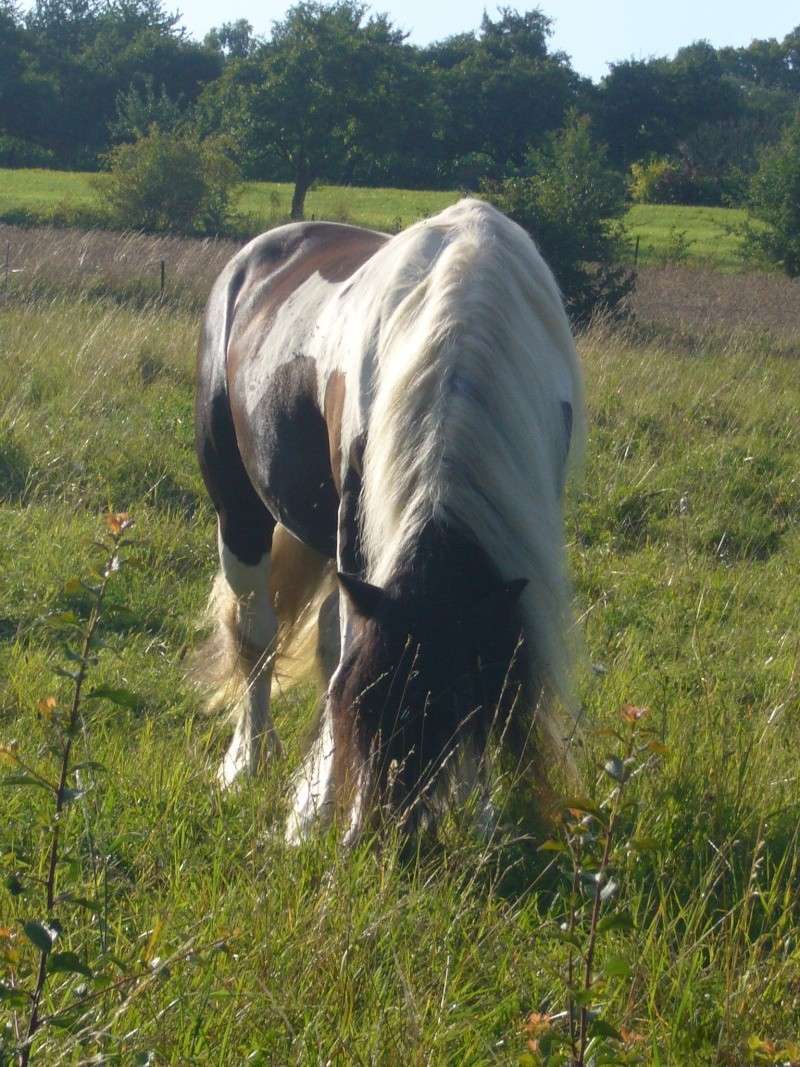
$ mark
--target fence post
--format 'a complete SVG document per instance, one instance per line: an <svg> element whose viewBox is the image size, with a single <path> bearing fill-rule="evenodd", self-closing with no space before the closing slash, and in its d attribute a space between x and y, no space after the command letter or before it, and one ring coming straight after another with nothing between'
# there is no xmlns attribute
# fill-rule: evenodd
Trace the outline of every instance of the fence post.
<svg viewBox="0 0 800 1067"><path fill-rule="evenodd" d="M8 295L10 268L10 249L11 243L9 239L6 242L5 264L4 275L4 296L6 299Z"/></svg>
<svg viewBox="0 0 800 1067"><path fill-rule="evenodd" d="M161 258L160 265L160 297L163 298L165 287L165 260Z"/></svg>
<svg viewBox="0 0 800 1067"><path fill-rule="evenodd" d="M635 241L634 262L634 268L638 267L639 250L640 242L640 235L637 234Z"/></svg>

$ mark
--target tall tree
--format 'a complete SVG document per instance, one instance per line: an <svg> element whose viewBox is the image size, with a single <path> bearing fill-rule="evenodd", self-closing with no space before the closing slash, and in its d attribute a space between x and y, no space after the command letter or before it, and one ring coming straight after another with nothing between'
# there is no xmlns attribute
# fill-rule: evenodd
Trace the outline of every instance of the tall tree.
<svg viewBox="0 0 800 1067"><path fill-rule="evenodd" d="M368 15L366 6L353 0L338 0L330 6L314 0L305 0L291 8L284 19L274 24L271 38L251 62L244 61L232 70L227 84L220 87L227 114L245 129L243 139L251 152L264 146L277 152L288 166L294 185L291 209L293 219L303 216L306 193L316 179L342 171L349 154L366 145L389 147L405 101L391 90L394 81L402 72L406 57L403 32L394 28L385 15Z"/></svg>
<svg viewBox="0 0 800 1067"><path fill-rule="evenodd" d="M486 157L494 176L499 176L509 167L521 166L529 149L543 143L547 133L561 126L567 107L575 100L579 82L564 53L548 53L547 41L552 31L552 21L538 9L522 13L504 6L495 20L484 14L479 34L462 34L431 46L426 54L435 74L435 82L446 124L442 132L446 155L452 158L478 153Z"/></svg>

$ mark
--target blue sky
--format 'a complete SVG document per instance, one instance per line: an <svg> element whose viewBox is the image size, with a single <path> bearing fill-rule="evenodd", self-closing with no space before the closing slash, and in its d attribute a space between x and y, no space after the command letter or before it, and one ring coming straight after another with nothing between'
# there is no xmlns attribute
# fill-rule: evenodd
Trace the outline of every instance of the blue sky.
<svg viewBox="0 0 800 1067"><path fill-rule="evenodd" d="M660 0L597 0L544 0L540 6L554 21L553 48L568 52L577 71L596 80L606 74L608 62L634 57L673 54L679 47L701 38L709 39L715 46L748 44L753 38L783 37L800 22L800 5L789 0ZM411 40L421 45L457 32L478 28L484 7L493 13L497 8L480 0L381 0L371 5L375 10L386 11L397 25L411 32ZM214 0L167 0L166 7L182 11L184 24L194 37L202 37L211 26L245 17L261 35L267 32L273 20L281 18L290 4L279 0L229 0L224 5ZM523 10L537 5L523 2L508 4Z"/></svg>

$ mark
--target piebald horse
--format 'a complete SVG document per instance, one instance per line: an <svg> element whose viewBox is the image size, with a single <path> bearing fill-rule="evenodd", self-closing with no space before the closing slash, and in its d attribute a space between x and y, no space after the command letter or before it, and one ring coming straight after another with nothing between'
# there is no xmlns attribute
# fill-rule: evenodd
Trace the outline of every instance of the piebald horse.
<svg viewBox="0 0 800 1067"><path fill-rule="evenodd" d="M525 231L485 202L467 199L395 236L333 223L292 223L255 238L232 259L214 285L206 310L198 358L196 426L199 463L217 514L220 569L211 598L218 629L205 656L210 667L240 678L235 733L218 775L223 786L281 753L269 708L274 663L303 629L318 629L325 693L313 736L293 783L286 837L299 841L317 821L339 817L349 840L388 811L409 828L432 817L452 791L484 781L486 748L492 732L518 755L529 739L540 764L564 757L564 722L548 694L568 692L569 586L565 568L561 502L569 455L582 433L583 413L579 364L557 284Z"/></svg>

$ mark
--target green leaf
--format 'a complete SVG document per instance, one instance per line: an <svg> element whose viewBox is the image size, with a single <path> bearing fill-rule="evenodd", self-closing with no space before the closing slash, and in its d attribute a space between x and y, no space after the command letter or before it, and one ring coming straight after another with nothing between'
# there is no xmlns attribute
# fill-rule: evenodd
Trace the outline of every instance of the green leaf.
<svg viewBox="0 0 800 1067"><path fill-rule="evenodd" d="M86 790L81 788L64 788L62 795L62 799L65 804L69 804L79 799L85 795Z"/></svg>
<svg viewBox="0 0 800 1067"><path fill-rule="evenodd" d="M73 773L85 770L107 772L107 767L103 764L96 761L85 761L80 763L75 764L72 768Z"/></svg>
<svg viewBox="0 0 800 1067"><path fill-rule="evenodd" d="M79 626L81 621L75 612L71 611L64 611L47 616L45 620L47 624L55 628L67 627L71 628Z"/></svg>
<svg viewBox="0 0 800 1067"><path fill-rule="evenodd" d="M53 953L49 958L47 966L49 972L72 973L80 974L88 977L92 977L92 970L73 952L68 952Z"/></svg>
<svg viewBox="0 0 800 1067"><path fill-rule="evenodd" d="M13 1009L27 1007L29 1002L29 994L23 990L9 986L4 983L0 983L0 1001Z"/></svg>
<svg viewBox="0 0 800 1067"><path fill-rule="evenodd" d="M49 954L55 941L58 936L58 930L54 926L36 921L30 921L23 924L23 929L26 935L33 945L45 954Z"/></svg>
<svg viewBox="0 0 800 1067"><path fill-rule="evenodd" d="M563 806L569 809L578 811L584 814L590 814L603 821L604 816L601 807L589 798L583 797L566 798L563 802Z"/></svg>
<svg viewBox="0 0 800 1067"><path fill-rule="evenodd" d="M652 837L643 836L631 838L628 844L629 848L635 851L641 852L654 851L658 849L659 845L658 840Z"/></svg>
<svg viewBox="0 0 800 1067"><path fill-rule="evenodd" d="M577 935L574 933L557 928L548 930L547 934L554 939L572 946L579 950L581 949L581 942Z"/></svg>
<svg viewBox="0 0 800 1067"><path fill-rule="evenodd" d="M68 903L92 912L93 913L99 913L101 909L97 902L87 898L81 897L68 893L62 893L57 898L57 903Z"/></svg>
<svg viewBox="0 0 800 1067"><path fill-rule="evenodd" d="M52 668L55 674L61 677L64 677L74 682L79 678L79 673L56 665Z"/></svg>
<svg viewBox="0 0 800 1067"><path fill-rule="evenodd" d="M6 877L4 884L9 893L13 896L18 896L26 892L25 886L15 874L11 874Z"/></svg>
<svg viewBox="0 0 800 1067"><path fill-rule="evenodd" d="M556 852L563 853L568 851L567 846L562 842L555 840L547 840L538 847L537 851Z"/></svg>
<svg viewBox="0 0 800 1067"><path fill-rule="evenodd" d="M596 988L588 989L568 989L568 995L575 1005L581 1007L585 1007L589 1005L596 994Z"/></svg>
<svg viewBox="0 0 800 1067"><path fill-rule="evenodd" d="M631 973L630 967L626 960L619 957L612 956L605 959L603 968L606 974L612 977L629 977Z"/></svg>
<svg viewBox="0 0 800 1067"><path fill-rule="evenodd" d="M622 1036L611 1024L600 1018L595 1018L590 1025L591 1034L594 1036L610 1038L618 1041L622 1041Z"/></svg>
<svg viewBox="0 0 800 1067"><path fill-rule="evenodd" d="M646 749L656 754L663 755L669 755L669 749L664 743L657 739L652 739L647 742L645 746Z"/></svg>
<svg viewBox="0 0 800 1067"><path fill-rule="evenodd" d="M597 927L598 934L600 934L615 930L632 930L636 928L628 912L622 912L605 916L599 920Z"/></svg>
<svg viewBox="0 0 800 1067"><path fill-rule="evenodd" d="M52 786L43 780L29 774L6 776L0 780L0 785L7 786L34 786L45 790L49 792L55 792Z"/></svg>
<svg viewBox="0 0 800 1067"><path fill-rule="evenodd" d="M100 686L95 688L87 695L87 699L106 700L119 706L135 710L141 706L143 702L137 695L127 689L115 688L107 686Z"/></svg>

